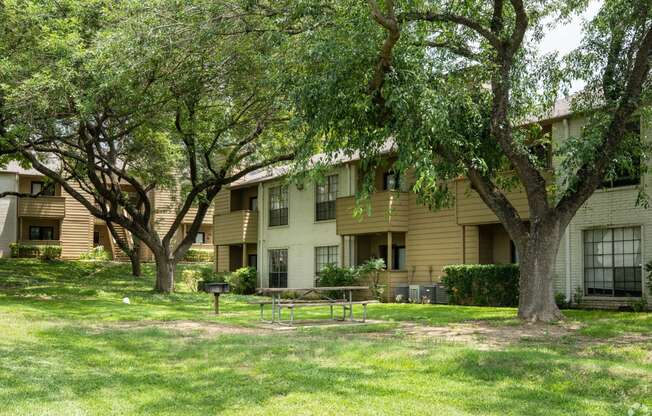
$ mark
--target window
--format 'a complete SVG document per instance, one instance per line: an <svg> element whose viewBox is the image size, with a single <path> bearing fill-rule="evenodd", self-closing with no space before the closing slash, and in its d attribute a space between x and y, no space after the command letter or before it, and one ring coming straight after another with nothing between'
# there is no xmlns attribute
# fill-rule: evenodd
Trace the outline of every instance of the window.
<svg viewBox="0 0 652 416"><path fill-rule="evenodd" d="M270 226L288 225L288 190L287 186L278 186L276 187L270 188L270 198L269 221Z"/></svg>
<svg viewBox="0 0 652 416"><path fill-rule="evenodd" d="M318 184L316 188L316 221L335 219L336 209L336 201L338 190L338 175L331 175L325 178L324 184Z"/></svg>
<svg viewBox="0 0 652 416"><path fill-rule="evenodd" d="M253 211L257 211L258 209L258 200L257 196L255 197L250 197L249 200L249 210Z"/></svg>
<svg viewBox="0 0 652 416"><path fill-rule="evenodd" d="M100 232L98 231L94 231L93 234L93 242L94 246L99 246L100 244Z"/></svg>
<svg viewBox="0 0 652 416"><path fill-rule="evenodd" d="M249 254L248 257L248 261L247 265L255 269L257 268L257 254Z"/></svg>
<svg viewBox="0 0 652 416"><path fill-rule="evenodd" d="M288 253L287 249L273 249L269 251L269 286L273 288L283 288L287 287L287 267Z"/></svg>
<svg viewBox="0 0 652 416"><path fill-rule="evenodd" d="M338 265L338 246L323 246L321 247L315 247L315 267L316 275L319 275L322 270L328 265Z"/></svg>
<svg viewBox="0 0 652 416"><path fill-rule="evenodd" d="M406 264L406 250L405 246L400 246L392 245L392 264L390 265L388 264L387 245L380 245L379 247L380 257L382 258L389 269L394 270L405 270Z"/></svg>
<svg viewBox="0 0 652 416"><path fill-rule="evenodd" d="M197 232L194 243L197 244L205 244L205 232Z"/></svg>
<svg viewBox="0 0 652 416"><path fill-rule="evenodd" d="M586 295L605 296L615 296L619 297L628 296L640 297L642 295L641 248L640 227L626 227L624 228L601 229L584 231L584 275L585 291Z"/></svg>
<svg viewBox="0 0 652 416"><path fill-rule="evenodd" d="M29 226L29 240L54 240L54 228L50 226Z"/></svg>
<svg viewBox="0 0 652 416"><path fill-rule="evenodd" d="M400 190L402 183L402 179L398 173L386 172L383 178L383 190Z"/></svg>
<svg viewBox="0 0 652 416"><path fill-rule="evenodd" d="M31 184L31 194L34 195L41 193L41 196L54 196L54 188L52 184L47 184L47 187L43 181L32 181Z"/></svg>

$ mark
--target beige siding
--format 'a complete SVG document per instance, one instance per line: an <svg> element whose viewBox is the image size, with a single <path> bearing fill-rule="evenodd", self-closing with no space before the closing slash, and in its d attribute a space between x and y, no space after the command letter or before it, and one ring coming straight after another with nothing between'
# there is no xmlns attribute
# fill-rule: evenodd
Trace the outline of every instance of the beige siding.
<svg viewBox="0 0 652 416"><path fill-rule="evenodd" d="M226 214L230 212L230 189L222 189L215 198L214 203L214 214Z"/></svg>
<svg viewBox="0 0 652 416"><path fill-rule="evenodd" d="M229 252L229 246L215 246L217 251L217 255L215 256L216 266L216 272L228 272L230 263Z"/></svg>
<svg viewBox="0 0 652 416"><path fill-rule="evenodd" d="M215 245L221 245L248 243L256 243L258 234L258 212L246 210L236 211L223 215L215 215L214 220L214 226L213 230Z"/></svg>
<svg viewBox="0 0 652 416"><path fill-rule="evenodd" d="M350 235L389 231L404 232L408 230L408 211L409 207L408 194L386 191L373 194L370 198L369 205L363 205L363 212L361 217L354 217L354 210L356 206L355 197L350 197L338 198L336 203L337 235Z"/></svg>
<svg viewBox="0 0 652 416"><path fill-rule="evenodd" d="M409 226L407 234L407 268L411 282L423 283L440 280L442 273L442 268L447 265L463 263L462 227L456 224L454 209L444 209L432 212L426 207L417 204L415 195L411 194L409 200Z"/></svg>
<svg viewBox="0 0 652 416"><path fill-rule="evenodd" d="M457 220L459 224L463 225L484 224L497 222L498 220L494 213L486 205L475 191L470 188L468 180L460 180L456 182L456 198ZM506 196L515 207L523 219L529 218L529 213L526 193L521 190L516 189L505 192Z"/></svg>
<svg viewBox="0 0 652 416"><path fill-rule="evenodd" d="M479 226L463 226L463 236L464 254L464 258L462 263L467 264L476 264L480 263L479 253L480 249L479 244Z"/></svg>
<svg viewBox="0 0 652 416"><path fill-rule="evenodd" d="M58 196L43 196L36 198L18 198L18 217L24 217L51 218L63 218L65 215L66 197Z"/></svg>
<svg viewBox="0 0 652 416"><path fill-rule="evenodd" d="M65 193L64 196L66 200L65 204L66 208L66 215L63 219L61 225L61 235L62 257L70 259L77 258L83 253L88 252L92 247L93 238L94 220L89 211L69 194ZM71 185L79 191L76 185Z"/></svg>

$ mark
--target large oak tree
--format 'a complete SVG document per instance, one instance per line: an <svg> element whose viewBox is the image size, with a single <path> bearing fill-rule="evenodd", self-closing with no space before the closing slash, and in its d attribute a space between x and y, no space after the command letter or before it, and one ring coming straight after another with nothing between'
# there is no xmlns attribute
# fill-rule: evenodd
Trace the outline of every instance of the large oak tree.
<svg viewBox="0 0 652 416"><path fill-rule="evenodd" d="M642 103L649 99L652 40L652 6L648 0L606 0L596 18L585 26L583 44L565 60L553 55L539 56L536 45L553 21L563 21L583 8L586 2L505 0L481 1L430 1L370 0L364 2L338 2L326 13L336 25L305 39L304 48L297 48L297 60L308 63L292 76L302 80L296 96L299 110L312 127L315 140L325 140L325 149L359 151L373 164L384 141L391 136L398 146L398 160L394 167L399 170L412 169L416 178L413 188L422 202L436 209L453 203L448 183L462 173L507 230L520 255L521 278L518 317L534 321L551 321L562 317L554 301L553 268L561 237L576 212L610 175L630 162L643 150L628 129L631 119L642 111ZM586 115L586 129L559 149L560 168L553 182L539 149L548 139L534 120L544 118L558 92L573 76L584 80L587 84L572 108ZM523 218L505 194L512 186L521 186L527 196L530 218Z"/></svg>

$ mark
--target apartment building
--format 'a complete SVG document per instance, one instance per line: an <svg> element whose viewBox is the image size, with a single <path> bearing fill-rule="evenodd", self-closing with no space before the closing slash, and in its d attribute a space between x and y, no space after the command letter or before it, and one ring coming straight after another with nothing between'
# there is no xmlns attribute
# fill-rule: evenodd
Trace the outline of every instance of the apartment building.
<svg viewBox="0 0 652 416"><path fill-rule="evenodd" d="M361 175L359 162L354 159L341 162L321 184L286 184L283 170L256 172L220 193L215 208L214 231L216 250L216 270L232 271L243 265L257 266L261 286L304 287L313 285L321 267L326 264L357 265L370 258L383 258L388 266L383 281L390 285L389 298L411 286L428 285L441 281L444 266L454 264L518 263L518 254L506 231L493 213L470 187L467 180L460 178L452 183L456 199L453 207L433 212L418 203L414 194L407 192L410 178L399 178L390 168L375 172L376 191L370 198L362 216L353 216L356 207L355 196ZM652 210L634 207L639 188L651 180L649 174L618 180L597 191L581 209L569 226L559 251L556 267L556 289L570 298L581 292L585 304L604 307L619 307L645 293L644 264L652 259L652 244L644 244L652 239ZM542 122L556 145L579 132L585 120L574 116L565 108L558 109L549 119ZM523 218L529 218L526 194L518 189L506 193ZM650 123L641 121L641 138L650 141ZM559 164L551 155L550 162L552 169Z"/></svg>
<svg viewBox="0 0 652 416"><path fill-rule="evenodd" d="M104 221L93 217L86 208L58 185L55 184L35 198L27 197L19 198L12 196L0 198L0 257L10 257L10 244L16 242L23 244L44 245L61 245L63 259L76 259L96 246L103 246L112 258L119 260L128 260L111 235ZM46 182L43 176L37 170L24 168L14 162L10 162L0 173L0 192L8 191L37 194L43 190ZM155 208L154 223L161 234L169 228L179 203L170 190L154 190L152 196ZM213 213L211 208L197 236L194 248L213 250L212 233L212 221ZM192 208L183 221L182 232L188 226L194 217L195 212ZM143 248L143 259L148 260L152 258L148 249ZM115 228L125 237L128 232L120 227ZM125 192L130 191L126 185Z"/></svg>

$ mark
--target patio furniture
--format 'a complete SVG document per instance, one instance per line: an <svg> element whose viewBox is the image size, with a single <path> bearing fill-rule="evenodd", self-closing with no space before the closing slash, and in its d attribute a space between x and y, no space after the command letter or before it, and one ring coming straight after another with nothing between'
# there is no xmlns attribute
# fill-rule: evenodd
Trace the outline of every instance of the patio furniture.
<svg viewBox="0 0 652 416"><path fill-rule="evenodd" d="M353 291L365 291L369 289L367 286L340 286L336 287L291 288L290 288L261 288L257 289L258 293L265 294L271 296L271 301L257 301L251 303L260 305L260 317L261 321L265 321L264 316L264 309L265 305L271 305L272 313L270 323L287 324L292 325L294 322L294 312L296 308L309 307L319 307L330 306L330 320L336 320L334 312L334 307L342 307L342 321L346 321L348 312L348 320L354 322L353 305L362 305L363 309L362 323L366 321L367 309L368 304L379 303L375 300L371 300L353 301ZM300 293L299 297L294 299L282 299L283 293ZM282 310L287 308L290 312L290 318L287 323L282 320ZM340 299L332 298L328 296L328 292L342 292L344 296ZM309 294L315 294L319 297L316 299L305 299Z"/></svg>

